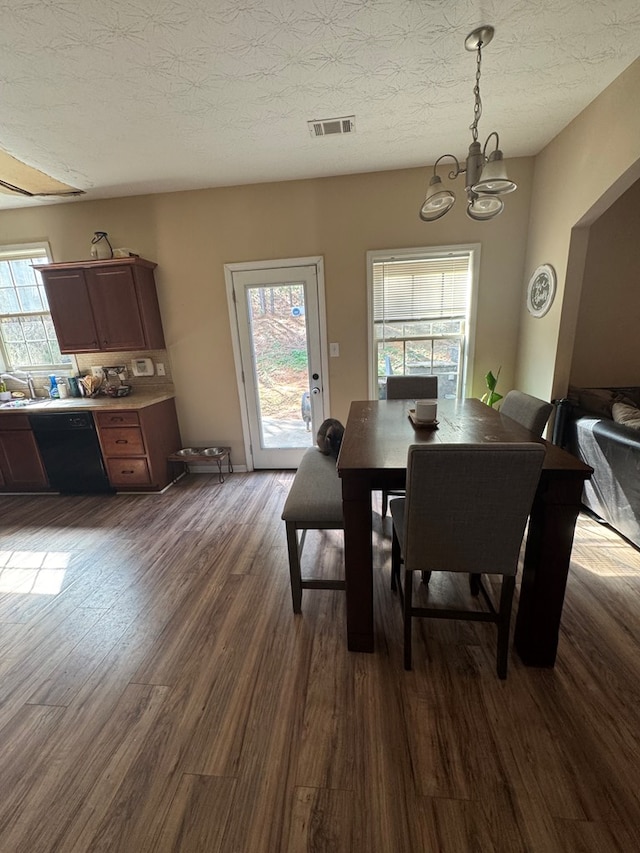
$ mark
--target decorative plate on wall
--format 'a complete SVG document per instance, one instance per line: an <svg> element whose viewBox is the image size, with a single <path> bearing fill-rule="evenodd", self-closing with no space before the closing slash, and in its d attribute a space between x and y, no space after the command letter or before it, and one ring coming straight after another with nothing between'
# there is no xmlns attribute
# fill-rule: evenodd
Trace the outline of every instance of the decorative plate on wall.
<svg viewBox="0 0 640 853"><path fill-rule="evenodd" d="M536 269L530 279L527 292L527 307L530 313L535 317L542 317L548 312L554 300L556 288L556 276L554 268L548 264L543 264Z"/></svg>

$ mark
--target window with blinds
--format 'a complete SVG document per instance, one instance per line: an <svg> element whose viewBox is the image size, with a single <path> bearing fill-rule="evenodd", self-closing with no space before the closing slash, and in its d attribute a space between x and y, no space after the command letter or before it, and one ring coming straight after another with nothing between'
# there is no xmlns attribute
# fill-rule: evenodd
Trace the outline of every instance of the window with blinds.
<svg viewBox="0 0 640 853"><path fill-rule="evenodd" d="M439 397L459 397L462 392L471 296L473 254L471 250L442 253L425 251L423 255L413 255L370 253L370 262L372 338L374 350L372 354L380 397L385 397L386 377L391 374L406 375L425 373L438 376Z"/></svg>

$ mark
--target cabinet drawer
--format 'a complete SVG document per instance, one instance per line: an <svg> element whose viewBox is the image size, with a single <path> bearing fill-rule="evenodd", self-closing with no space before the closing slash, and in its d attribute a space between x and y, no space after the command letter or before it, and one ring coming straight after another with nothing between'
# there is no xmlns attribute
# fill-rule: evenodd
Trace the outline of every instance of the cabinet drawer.
<svg viewBox="0 0 640 853"><path fill-rule="evenodd" d="M17 413L15 414L6 412L4 413L0 413L0 430L30 430L31 426L27 414L21 413Z"/></svg>
<svg viewBox="0 0 640 853"><path fill-rule="evenodd" d="M145 455L146 451L142 433L139 427L113 427L99 431L104 457L119 456L136 456Z"/></svg>
<svg viewBox="0 0 640 853"><path fill-rule="evenodd" d="M95 412L96 423L101 427L124 426L139 425L139 417L137 411L120 411L116 412Z"/></svg>
<svg viewBox="0 0 640 853"><path fill-rule="evenodd" d="M151 480L149 468L146 459L111 458L106 460L107 471L110 483L115 487L122 486L142 486L151 484Z"/></svg>

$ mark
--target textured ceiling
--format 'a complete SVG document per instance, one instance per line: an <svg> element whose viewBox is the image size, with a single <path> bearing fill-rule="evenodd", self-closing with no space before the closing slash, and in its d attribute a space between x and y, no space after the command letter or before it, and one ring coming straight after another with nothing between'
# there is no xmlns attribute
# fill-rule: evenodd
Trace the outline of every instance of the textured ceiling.
<svg viewBox="0 0 640 853"><path fill-rule="evenodd" d="M470 140L476 55L463 49L465 36L479 24L493 24L497 35L483 53L481 90L484 110L479 126L481 140L497 129L506 158L535 154L638 56L640 7L636 0L325 0L0 0L0 148L59 180L87 191L86 199L422 166L449 151L463 158ZM311 139L306 121L355 114L356 130L349 135ZM0 207L32 206L50 202L0 193Z"/></svg>

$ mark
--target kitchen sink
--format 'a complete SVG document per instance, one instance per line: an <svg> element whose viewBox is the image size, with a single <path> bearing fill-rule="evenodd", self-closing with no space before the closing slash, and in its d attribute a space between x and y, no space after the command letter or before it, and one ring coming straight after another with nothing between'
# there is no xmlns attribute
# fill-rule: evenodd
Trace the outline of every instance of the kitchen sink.
<svg viewBox="0 0 640 853"><path fill-rule="evenodd" d="M9 409L29 407L35 405L40 405L40 406L49 404L51 401L50 399L38 398L34 399L30 398L18 399L0 403L0 409Z"/></svg>

